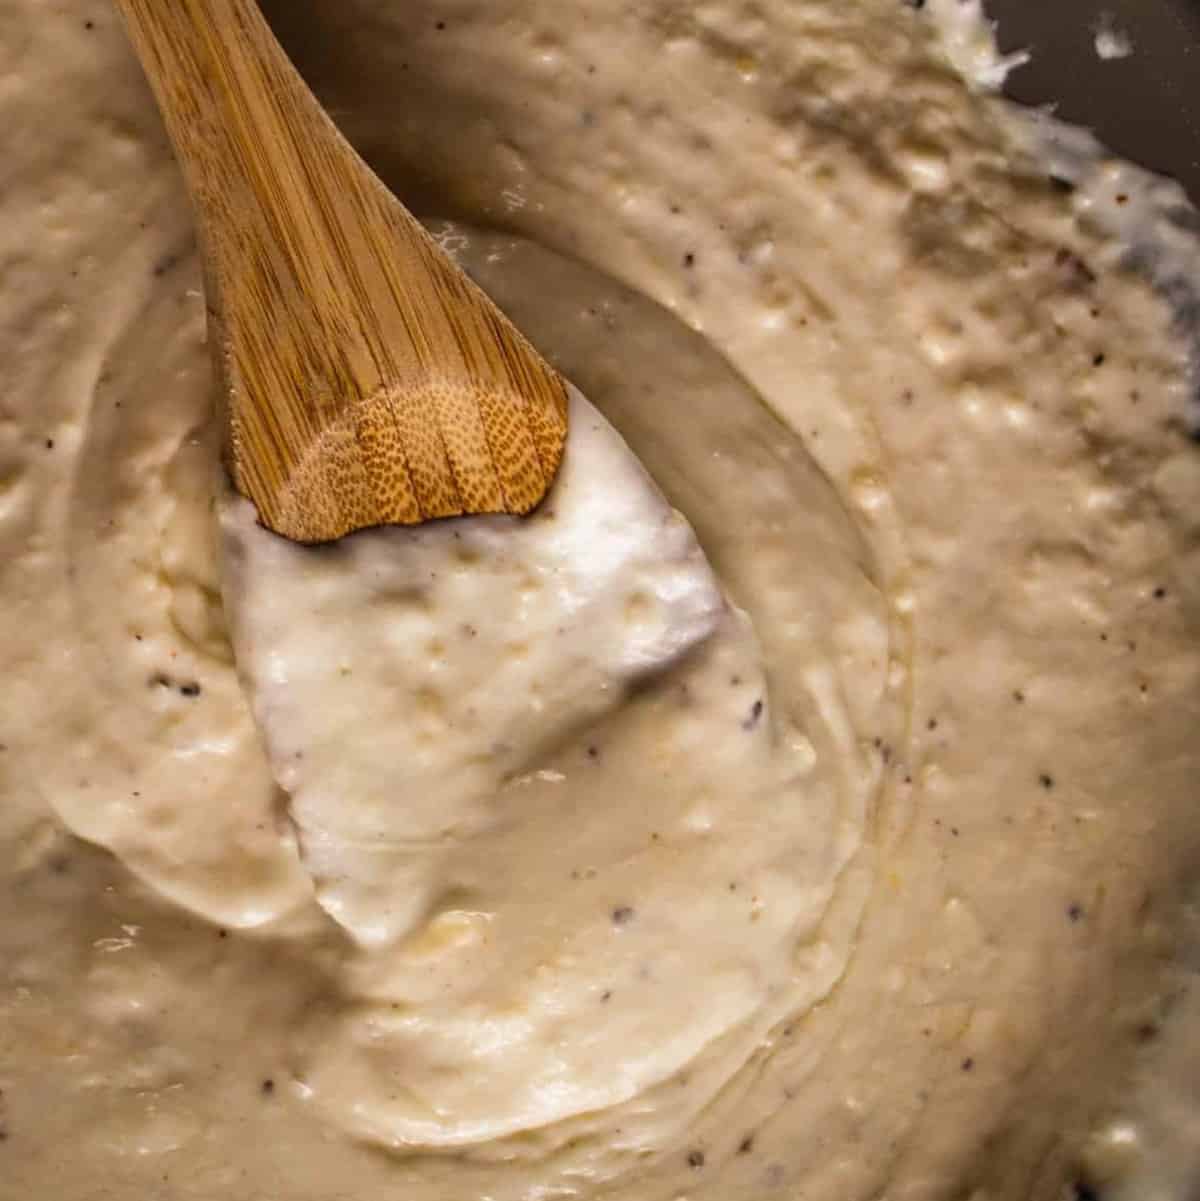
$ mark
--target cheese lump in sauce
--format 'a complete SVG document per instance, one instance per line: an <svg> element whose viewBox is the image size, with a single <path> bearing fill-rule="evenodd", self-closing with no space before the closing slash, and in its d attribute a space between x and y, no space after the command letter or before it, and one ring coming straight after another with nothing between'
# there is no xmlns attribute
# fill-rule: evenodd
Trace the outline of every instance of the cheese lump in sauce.
<svg viewBox="0 0 1200 1201"><path fill-rule="evenodd" d="M288 47L356 145L579 389L565 470L539 514L367 532L326 548L296 548L263 532L217 471L204 307L188 205L149 94L108 4L12 0L0 8L7 155L0 165L0 353L6 366L0 417L0 1201L477 1199L1187 1201L1200 1172L1200 951L1194 883L1200 863L1200 462L1194 429L1197 251L1180 195L1063 129L1013 112L990 90L1004 73L975 5L938 0L589 3L361 0L265 5Z"/></svg>

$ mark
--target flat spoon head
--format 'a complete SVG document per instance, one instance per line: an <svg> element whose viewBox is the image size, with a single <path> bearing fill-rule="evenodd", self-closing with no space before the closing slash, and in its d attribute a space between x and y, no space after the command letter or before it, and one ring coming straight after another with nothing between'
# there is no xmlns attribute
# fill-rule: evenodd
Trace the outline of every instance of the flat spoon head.
<svg viewBox="0 0 1200 1201"><path fill-rule="evenodd" d="M158 102L197 210L225 432L225 457L235 488L255 504L262 524L296 542L325 542L362 528L474 513L526 514L545 497L561 462L567 429L566 384L389 192L344 140L291 65L252 0L117 0Z"/></svg>

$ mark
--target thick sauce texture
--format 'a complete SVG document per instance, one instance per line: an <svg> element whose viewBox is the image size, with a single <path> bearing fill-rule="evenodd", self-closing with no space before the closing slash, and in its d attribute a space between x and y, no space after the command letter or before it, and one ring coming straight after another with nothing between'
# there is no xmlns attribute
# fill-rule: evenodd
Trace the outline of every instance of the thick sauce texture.
<svg viewBox="0 0 1200 1201"><path fill-rule="evenodd" d="M299 549L266 534L219 476L200 275L187 201L147 90L110 7L98 0L0 1L0 362L0 1201L588 1200L1186 1201L1200 1173L1200 949L1194 881L1200 868L1200 455L1191 434L1195 243L1149 220L1172 193L1012 115L985 85L1002 75L973 7L892 0L589 0L338 0L265 7L350 139L580 390L563 476L533 520L477 519Z"/></svg>

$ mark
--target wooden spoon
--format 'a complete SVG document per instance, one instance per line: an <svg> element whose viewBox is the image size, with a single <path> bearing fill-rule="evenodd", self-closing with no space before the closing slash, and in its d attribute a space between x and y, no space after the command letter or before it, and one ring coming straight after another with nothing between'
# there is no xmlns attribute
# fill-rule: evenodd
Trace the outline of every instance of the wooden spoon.
<svg viewBox="0 0 1200 1201"><path fill-rule="evenodd" d="M294 69L252 0L116 0L157 99L195 204L205 262L210 330L222 393L226 462L236 489L255 503L263 525L297 542L322 542L364 527L472 513L527 513L544 497L561 462L567 427L566 385L483 293L461 272L348 145Z"/></svg>

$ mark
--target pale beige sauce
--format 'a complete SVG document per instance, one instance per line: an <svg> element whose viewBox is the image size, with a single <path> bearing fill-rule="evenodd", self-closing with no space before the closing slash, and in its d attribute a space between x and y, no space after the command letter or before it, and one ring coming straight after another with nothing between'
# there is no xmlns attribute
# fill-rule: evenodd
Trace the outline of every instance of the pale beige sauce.
<svg viewBox="0 0 1200 1201"><path fill-rule="evenodd" d="M350 134L412 203L537 240L438 227L487 287L614 423L691 524L744 622L647 681L491 788L478 864L469 839L437 866L459 891L364 949L323 908L236 672L220 595L203 306L186 205L148 96L107 7L19 0L0 12L4 124L17 132L1 168L0 661L0 1199L19 1198L632 1198L1064 1198L1077 1187L1156 1199L1185 1197L1196 1107L1155 1055L1191 1043L1188 901L1197 863L1200 467L1185 434L1186 348L1150 285L1118 269L1123 253L1052 187L997 104L962 82L924 18L888 0L765 6L596 3L571 16L558 4L353 0L281 10L281 29ZM491 1064L504 1089L468 1071L502 1012L520 1033ZM495 961L472 982L462 960L483 926ZM433 981L457 992L450 1007L418 994ZM378 1017L402 999L411 1029ZM454 755L465 745L456 727L434 741Z"/></svg>

